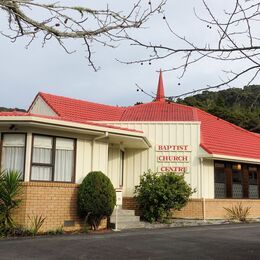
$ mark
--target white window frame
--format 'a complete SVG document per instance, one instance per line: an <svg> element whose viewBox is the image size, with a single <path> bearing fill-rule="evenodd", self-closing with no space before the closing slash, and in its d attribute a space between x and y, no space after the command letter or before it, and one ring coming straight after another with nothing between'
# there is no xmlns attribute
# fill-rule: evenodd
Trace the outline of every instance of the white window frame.
<svg viewBox="0 0 260 260"><path fill-rule="evenodd" d="M75 183L76 163L76 139L74 138L65 137L48 135L40 134L33 134L32 137L32 142L31 157L30 176L30 181L35 182L48 182L67 183ZM73 140L73 168L72 172L71 181L65 181L55 180L55 162L56 144L56 140L60 138L63 139ZM33 162L34 142L34 140L35 136L39 136L52 138L51 158L51 162L49 163L41 163ZM32 179L32 170L33 166L48 167L52 168L51 180L42 180Z"/></svg>

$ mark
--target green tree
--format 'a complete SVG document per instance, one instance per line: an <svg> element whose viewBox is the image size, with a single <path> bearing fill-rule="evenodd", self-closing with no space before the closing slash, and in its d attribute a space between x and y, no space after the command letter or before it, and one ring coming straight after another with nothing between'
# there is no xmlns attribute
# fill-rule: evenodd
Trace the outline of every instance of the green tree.
<svg viewBox="0 0 260 260"><path fill-rule="evenodd" d="M113 210L116 203L116 195L115 190L109 178L99 171L90 172L84 179L79 188L78 195L78 207L80 216L85 218L88 222L95 231L98 227L102 218L111 216Z"/></svg>
<svg viewBox="0 0 260 260"><path fill-rule="evenodd" d="M182 99L180 99L176 102L183 104L191 106L197 107L218 117L237 125L250 131L253 131L260 134L260 85L253 85L251 86L247 86L242 89L238 88L233 88L216 92L205 91L199 94Z"/></svg>

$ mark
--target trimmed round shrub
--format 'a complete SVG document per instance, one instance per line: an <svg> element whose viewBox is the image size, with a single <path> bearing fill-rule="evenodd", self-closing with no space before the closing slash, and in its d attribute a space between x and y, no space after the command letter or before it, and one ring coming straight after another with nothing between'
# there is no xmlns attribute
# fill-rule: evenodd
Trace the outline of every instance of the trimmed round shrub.
<svg viewBox="0 0 260 260"><path fill-rule="evenodd" d="M89 173L84 179L82 183L80 184L78 192L78 208L80 216L84 218L92 228L96 230L98 227L102 218L111 216L113 210L116 203L116 193L114 188L109 178L100 171L95 171Z"/></svg>
<svg viewBox="0 0 260 260"><path fill-rule="evenodd" d="M186 182L183 175L180 175L172 172L163 174L161 173L154 173L149 171L140 177L140 185L135 187L135 196L144 219L150 222L158 221L163 222L171 216L171 210L179 210L186 205L190 197L193 192L190 186Z"/></svg>

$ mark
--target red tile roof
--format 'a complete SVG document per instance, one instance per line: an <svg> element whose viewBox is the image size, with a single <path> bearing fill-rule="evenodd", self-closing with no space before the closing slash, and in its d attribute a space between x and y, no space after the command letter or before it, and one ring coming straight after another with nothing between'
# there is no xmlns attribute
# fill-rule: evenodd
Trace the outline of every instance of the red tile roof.
<svg viewBox="0 0 260 260"><path fill-rule="evenodd" d="M61 118L72 121L83 120L96 121L139 121L137 122L146 121L201 121L201 147L211 154L217 154L222 155L256 159L260 159L260 138L259 136L203 111L199 109L174 103L168 103L167 101L153 102L124 108L105 105L52 95L50 94L40 93L40 95Z"/></svg>
<svg viewBox="0 0 260 260"><path fill-rule="evenodd" d="M100 104L59 96L43 93L38 93L45 101L56 113L60 118L75 122L80 121L90 124L86 121L140 121L169 121L173 122L180 121L201 121L201 147L205 149L209 154L214 154L247 158L260 159L260 137L257 135L207 113L199 109L174 103L169 103L165 100L162 73L160 72L158 84L157 95L154 102L124 108Z"/></svg>
<svg viewBox="0 0 260 260"><path fill-rule="evenodd" d="M196 113L194 113L194 108L174 103L170 103L163 101L157 101L144 104L138 105L126 108L119 121L197 121Z"/></svg>
<svg viewBox="0 0 260 260"><path fill-rule="evenodd" d="M108 120L111 121L118 121L124 111L124 108L106 105L74 99L65 97L48 94L40 92L39 94L43 99L53 110L59 116L71 119L76 119L106 121Z"/></svg>
<svg viewBox="0 0 260 260"><path fill-rule="evenodd" d="M225 155L230 156L234 156L246 158L260 159L260 138L255 134L226 121L214 116L199 109L197 109L198 118L201 123L201 145L208 153L213 154Z"/></svg>

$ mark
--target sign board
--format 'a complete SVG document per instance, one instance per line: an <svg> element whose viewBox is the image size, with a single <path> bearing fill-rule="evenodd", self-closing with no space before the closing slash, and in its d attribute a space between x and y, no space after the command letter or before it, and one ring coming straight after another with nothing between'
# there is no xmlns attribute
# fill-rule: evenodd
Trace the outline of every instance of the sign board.
<svg viewBox="0 0 260 260"><path fill-rule="evenodd" d="M116 204L117 206L121 206L122 204L122 189L116 189Z"/></svg>
<svg viewBox="0 0 260 260"><path fill-rule="evenodd" d="M182 155L178 154L172 155L173 154L169 155L161 154L163 155L158 155L157 157L157 161L161 163L186 163L190 161L190 156L188 155Z"/></svg>
<svg viewBox="0 0 260 260"><path fill-rule="evenodd" d="M157 145L156 147L156 151L159 152L187 152L191 151L191 146L189 145Z"/></svg>
<svg viewBox="0 0 260 260"><path fill-rule="evenodd" d="M158 164L157 171L163 173L171 172L182 173L189 173L190 171L191 153L189 153L193 150L191 149L191 145L179 144L181 145L171 144L159 144L155 146L157 147L156 148L157 156L156 154Z"/></svg>
<svg viewBox="0 0 260 260"><path fill-rule="evenodd" d="M164 173L170 172L181 173L189 173L190 171L190 167L184 166L178 166L173 165L169 166L160 166L156 169L159 169L156 171Z"/></svg>

